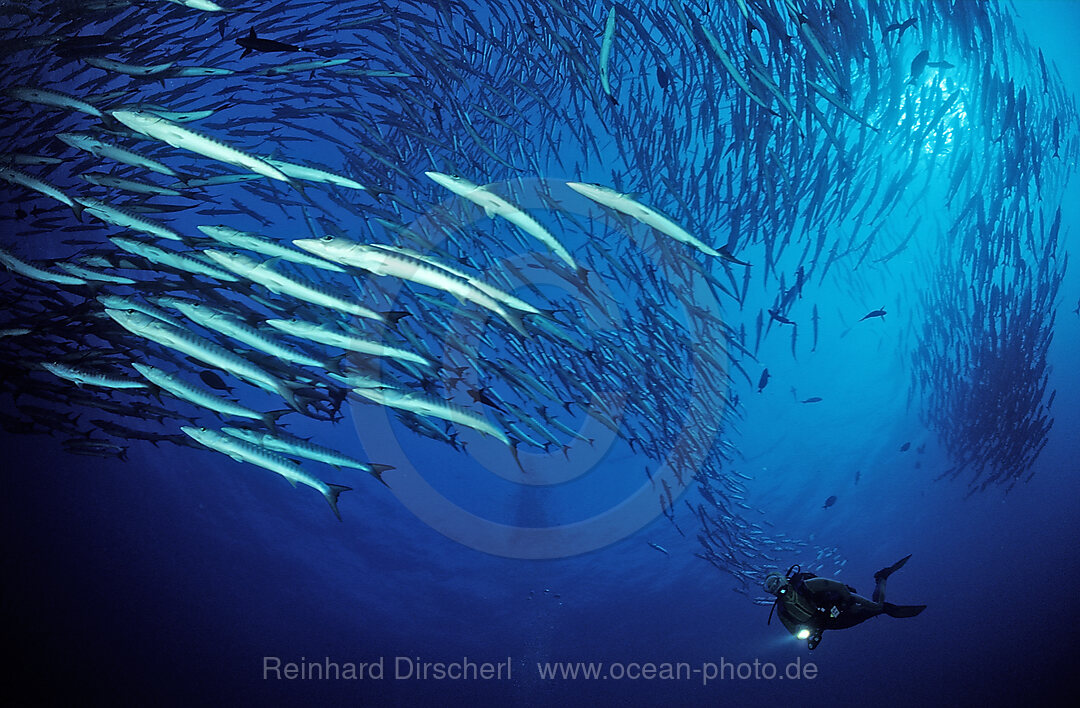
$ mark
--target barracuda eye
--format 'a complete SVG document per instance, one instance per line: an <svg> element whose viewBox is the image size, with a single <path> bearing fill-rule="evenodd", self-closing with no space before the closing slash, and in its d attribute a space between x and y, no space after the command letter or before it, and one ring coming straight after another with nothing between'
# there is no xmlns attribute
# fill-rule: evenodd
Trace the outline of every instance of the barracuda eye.
<svg viewBox="0 0 1080 708"><path fill-rule="evenodd" d="M329 242L333 241L333 237L330 235L325 235L319 239L323 242Z"/></svg>

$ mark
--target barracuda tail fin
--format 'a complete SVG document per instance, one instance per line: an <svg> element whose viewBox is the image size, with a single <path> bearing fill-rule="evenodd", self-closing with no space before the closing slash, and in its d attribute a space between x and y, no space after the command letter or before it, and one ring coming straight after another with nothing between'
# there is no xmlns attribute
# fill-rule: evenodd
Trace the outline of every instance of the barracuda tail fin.
<svg viewBox="0 0 1080 708"><path fill-rule="evenodd" d="M266 426L272 429L276 429L278 420L280 417L286 414L296 412L296 410L289 407L288 409L284 409L267 412L263 414L262 420Z"/></svg>
<svg viewBox="0 0 1080 708"><path fill-rule="evenodd" d="M324 495L333 512L339 521L343 521L338 508L338 498L341 493L345 491L349 491L353 488L347 486L332 484L328 484L328 492Z"/></svg>
<svg viewBox="0 0 1080 708"><path fill-rule="evenodd" d="M515 311L504 309L498 313L515 331L524 336L528 336L528 332L524 327L520 314Z"/></svg>
<svg viewBox="0 0 1080 708"><path fill-rule="evenodd" d="M298 401L294 388L300 385L291 381L282 386L278 386L278 392L292 410L305 414L305 409L302 404Z"/></svg>
<svg viewBox="0 0 1080 708"><path fill-rule="evenodd" d="M396 468L391 465L373 463L369 463L369 467L371 468L371 474L381 483L389 488L389 484L382 477L383 472L394 469Z"/></svg>

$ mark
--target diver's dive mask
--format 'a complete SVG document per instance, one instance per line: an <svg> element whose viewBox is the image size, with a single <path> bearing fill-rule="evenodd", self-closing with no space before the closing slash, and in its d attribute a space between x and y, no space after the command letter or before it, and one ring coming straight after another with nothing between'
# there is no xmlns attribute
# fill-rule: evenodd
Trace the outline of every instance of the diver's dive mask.
<svg viewBox="0 0 1080 708"><path fill-rule="evenodd" d="M763 584L765 590L769 593L778 597L786 593L788 588L788 582L786 577L778 571L773 571L768 574Z"/></svg>

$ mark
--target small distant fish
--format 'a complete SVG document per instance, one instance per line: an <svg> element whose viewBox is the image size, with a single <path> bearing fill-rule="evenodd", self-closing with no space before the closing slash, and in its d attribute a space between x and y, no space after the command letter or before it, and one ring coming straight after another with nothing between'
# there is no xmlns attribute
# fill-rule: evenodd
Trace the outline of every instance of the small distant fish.
<svg viewBox="0 0 1080 708"><path fill-rule="evenodd" d="M654 549L663 553L666 555L670 555L666 549L661 546L657 544L652 542L648 542L648 545Z"/></svg>
<svg viewBox="0 0 1080 708"><path fill-rule="evenodd" d="M230 393L234 388L230 386L216 373L209 370L202 370L199 375L202 381L212 388Z"/></svg>
<svg viewBox="0 0 1080 708"><path fill-rule="evenodd" d="M836 503L837 499L837 495L832 495L827 498L822 508L828 508L832 506Z"/></svg>
<svg viewBox="0 0 1080 708"><path fill-rule="evenodd" d="M618 105L618 100L613 94L610 84L610 71L609 66L611 53L615 37L616 25L616 8L613 6L610 10L606 22L599 59L599 68L602 87L604 91L614 105Z"/></svg>
<svg viewBox="0 0 1080 708"><path fill-rule="evenodd" d="M899 451L903 452L908 450L911 446L911 442L905 442L900 446Z"/></svg>
<svg viewBox="0 0 1080 708"><path fill-rule="evenodd" d="M301 52L305 50L301 47L265 38L258 37L254 28L250 28L249 33L245 36L240 37L235 40L238 45L244 49L241 58L245 57L252 52Z"/></svg>
<svg viewBox="0 0 1080 708"><path fill-rule="evenodd" d="M759 379L758 388L759 393L763 391L767 384L769 380L769 373L767 368L765 368L762 373Z"/></svg>
<svg viewBox="0 0 1080 708"><path fill-rule="evenodd" d="M925 69L929 60L929 50L923 50L916 55L911 64L910 75L908 82L908 84L914 83L919 77Z"/></svg>
<svg viewBox="0 0 1080 708"><path fill-rule="evenodd" d="M855 484L856 486L859 482L861 477L861 471L857 470L855 474Z"/></svg>
<svg viewBox="0 0 1080 708"><path fill-rule="evenodd" d="M883 319L886 314L886 310L883 308L871 311L858 320L861 321L871 318L878 317Z"/></svg>
<svg viewBox="0 0 1080 708"><path fill-rule="evenodd" d="M821 402L823 399L820 397L815 396L802 400L802 403L806 404L807 403L814 403Z"/></svg>
<svg viewBox="0 0 1080 708"><path fill-rule="evenodd" d="M777 309L768 309L767 312L772 319L782 325L784 324L795 325L795 322L786 317Z"/></svg>
<svg viewBox="0 0 1080 708"><path fill-rule="evenodd" d="M904 32L917 24L917 17L912 17L900 23L893 23L884 28L883 33L883 41L890 31L899 30L897 40L897 44L899 44Z"/></svg>
<svg viewBox="0 0 1080 708"><path fill-rule="evenodd" d="M506 411L482 389L469 389L465 392L475 401L496 409L505 413Z"/></svg>

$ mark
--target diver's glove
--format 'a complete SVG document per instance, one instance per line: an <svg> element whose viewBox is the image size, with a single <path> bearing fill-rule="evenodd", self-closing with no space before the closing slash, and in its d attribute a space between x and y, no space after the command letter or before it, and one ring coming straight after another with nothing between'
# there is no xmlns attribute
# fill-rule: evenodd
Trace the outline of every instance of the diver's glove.
<svg viewBox="0 0 1080 708"><path fill-rule="evenodd" d="M822 638L822 632L819 630L810 636L808 640L807 646L808 650L813 650L817 647L820 642Z"/></svg>

